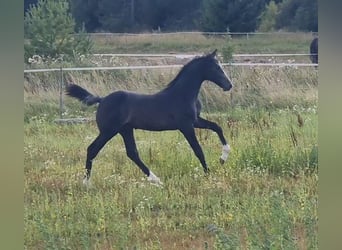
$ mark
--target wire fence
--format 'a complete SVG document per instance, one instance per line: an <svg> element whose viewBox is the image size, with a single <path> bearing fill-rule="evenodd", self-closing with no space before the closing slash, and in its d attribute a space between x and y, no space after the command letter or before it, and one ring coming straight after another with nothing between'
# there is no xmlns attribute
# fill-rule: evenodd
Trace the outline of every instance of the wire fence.
<svg viewBox="0 0 342 250"><path fill-rule="evenodd" d="M107 66L103 67L99 66L95 67L77 67L59 68L37 69L28 69L24 70L24 73L52 72L55 71L78 71L101 70L125 70L148 69L173 68L185 66L182 64L167 64L165 65L144 65L122 66ZM233 62L229 63L221 63L222 66L240 66L255 67L253 66L262 67L317 67L319 64L311 63L252 63L250 62L246 63L242 63ZM99 56L125 56L148 57L154 57L152 56L161 57L165 57L170 56L182 58L189 58L194 57L197 55L181 54L93 54ZM291 56L309 56L314 54L238 54L234 56L247 57L254 57L252 56L261 57L271 57L282 56L286 57Z"/></svg>
<svg viewBox="0 0 342 250"><path fill-rule="evenodd" d="M149 58L158 57L172 57L184 59L188 58L192 58L199 55L195 54L175 54L171 53L167 54L141 54L137 53L133 54L111 53L104 53L100 54L98 53L94 53L96 54L92 54L92 56L97 57L151 57ZM294 54L289 53L277 54L262 54L258 53L260 54L233 54L232 56L233 58L246 57L294 57L311 56L316 55L318 54L300 53Z"/></svg>

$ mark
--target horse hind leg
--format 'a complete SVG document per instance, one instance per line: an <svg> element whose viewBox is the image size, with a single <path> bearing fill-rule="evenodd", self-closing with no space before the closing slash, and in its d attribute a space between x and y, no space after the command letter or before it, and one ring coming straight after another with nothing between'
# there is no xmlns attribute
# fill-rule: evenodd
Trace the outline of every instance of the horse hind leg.
<svg viewBox="0 0 342 250"><path fill-rule="evenodd" d="M160 180L141 160L138 153L134 137L133 129L131 128L126 128L120 132L125 144L127 156L137 165L148 178L148 182L149 180L150 182L158 185L162 185L163 184Z"/></svg>
<svg viewBox="0 0 342 250"><path fill-rule="evenodd" d="M86 171L86 173L83 182L85 185L89 185L91 173L92 166L92 162L99 152L104 146L117 132L113 132L109 133L100 132L100 133L94 141L88 146L87 150L86 167L85 165Z"/></svg>

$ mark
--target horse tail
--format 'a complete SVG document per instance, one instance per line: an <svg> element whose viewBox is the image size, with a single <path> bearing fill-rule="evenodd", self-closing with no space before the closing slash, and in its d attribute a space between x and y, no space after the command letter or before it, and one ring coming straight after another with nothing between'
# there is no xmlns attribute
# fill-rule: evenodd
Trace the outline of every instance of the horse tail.
<svg viewBox="0 0 342 250"><path fill-rule="evenodd" d="M99 103L101 102L102 98L98 96L95 96L89 92L85 89L75 84L68 84L66 88L66 94L77 99L87 105L90 106L94 104Z"/></svg>

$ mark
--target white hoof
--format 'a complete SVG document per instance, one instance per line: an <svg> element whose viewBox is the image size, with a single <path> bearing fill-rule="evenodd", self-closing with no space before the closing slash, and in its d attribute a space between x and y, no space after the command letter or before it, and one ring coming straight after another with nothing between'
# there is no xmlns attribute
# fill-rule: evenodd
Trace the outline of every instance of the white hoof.
<svg viewBox="0 0 342 250"><path fill-rule="evenodd" d="M160 178L158 178L151 170L150 173L150 174L147 178L147 180L153 184L160 186L164 185L163 184L160 180Z"/></svg>
<svg viewBox="0 0 342 250"><path fill-rule="evenodd" d="M220 158L224 163L227 159L230 151L230 147L227 143L226 145L223 145L222 150L222 154Z"/></svg>
<svg viewBox="0 0 342 250"><path fill-rule="evenodd" d="M83 180L83 185L88 188L91 186L91 182L90 179L87 179L86 176Z"/></svg>

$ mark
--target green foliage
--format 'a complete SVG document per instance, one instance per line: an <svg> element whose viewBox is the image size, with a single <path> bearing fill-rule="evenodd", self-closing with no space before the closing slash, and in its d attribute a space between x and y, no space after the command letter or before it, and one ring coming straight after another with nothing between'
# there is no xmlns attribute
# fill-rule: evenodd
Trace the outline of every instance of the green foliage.
<svg viewBox="0 0 342 250"><path fill-rule="evenodd" d="M224 62L231 62L233 59L234 50L234 46L231 39L229 38L228 38L226 43L224 45L222 49L222 54Z"/></svg>
<svg viewBox="0 0 342 250"><path fill-rule="evenodd" d="M292 31L296 30L311 31L318 31L318 11L317 0L285 0L279 4L279 14L277 17L276 27L278 28L287 29Z"/></svg>
<svg viewBox="0 0 342 250"><path fill-rule="evenodd" d="M109 1L103 0L98 2L98 18L100 25L101 23L102 30L112 32L125 32L131 28L130 26L132 25L131 18L129 18L130 10L130 6L126 2L121 0L117 1Z"/></svg>
<svg viewBox="0 0 342 250"><path fill-rule="evenodd" d="M273 2L277 5L280 11L276 18L277 20L276 27L273 26L274 21L265 17L267 21L262 21L266 27L261 28L268 30L270 26L276 29L286 29L298 31L317 31L318 25L318 21L317 0L256 0L252 1L244 0L150 0L99 0L101 1L91 0L86 1L78 0L69 0L72 14L76 21L77 27L81 27L84 23L87 32L96 32L100 31L113 32L143 32L156 30L160 27L162 31L173 31L196 30L201 29L205 31L226 31L228 27L231 32L249 32L254 31L259 27L260 17L261 13L265 13L268 3ZM26 10L28 0L25 0Z"/></svg>
<svg viewBox="0 0 342 250"><path fill-rule="evenodd" d="M98 0L90 0L86 1L82 0L71 0L70 3L70 7L72 14L75 19L76 25L78 27L82 27L84 24L84 26L87 31L88 32L92 32L99 28L100 24L99 22L98 9Z"/></svg>
<svg viewBox="0 0 342 250"><path fill-rule="evenodd" d="M248 1L250 0L234 0L230 1L222 0L203 0L202 11L202 15L201 26L202 30L207 31L219 31L223 32L228 30L232 32L252 32L256 30L258 18L260 14L263 10L265 4L265 0Z"/></svg>
<svg viewBox="0 0 342 250"><path fill-rule="evenodd" d="M296 11L294 18L294 25L297 29L305 31L318 31L318 5L317 0L304 0L300 2L301 4Z"/></svg>
<svg viewBox="0 0 342 250"><path fill-rule="evenodd" d="M278 14L278 7L274 1L270 1L261 15L260 20L260 22L258 30L261 32L267 32L274 31L275 29L276 22L276 18Z"/></svg>
<svg viewBox="0 0 342 250"><path fill-rule="evenodd" d="M68 1L64 0L60 1L48 0L39 0L36 6L32 6L26 13L25 18L25 31L26 37L29 41L24 45L25 51L25 61L34 55L39 55L45 58L56 59L63 55L66 58L73 58L78 55L81 54L89 53L92 47L92 43L86 34L84 28L77 34L75 34L75 22L69 11L68 13L69 7Z"/></svg>
<svg viewBox="0 0 342 250"><path fill-rule="evenodd" d="M195 21L198 17L199 11L200 1L196 0L188 0L184 1L176 0L151 0L147 1L143 0L135 0L136 8L136 24L139 24L141 28L144 28L156 30L161 27L162 32L164 29L171 30L175 30L194 29L196 26Z"/></svg>
<svg viewBox="0 0 342 250"><path fill-rule="evenodd" d="M92 0L88 1L76 0L71 0L72 12L76 20L77 24L85 23L85 26L88 32L100 31L115 32L149 31L156 30L160 27L163 30L174 30L195 29L197 20L199 15L199 8L201 1L195 0L148 0L118 0L114 1L110 0L104 0L98 1Z"/></svg>
<svg viewBox="0 0 342 250"><path fill-rule="evenodd" d="M75 35L74 38L72 46L74 47L73 51L73 55L76 56L84 55L88 55L92 52L93 46L93 42L86 32L84 25L78 31Z"/></svg>
<svg viewBox="0 0 342 250"><path fill-rule="evenodd" d="M210 225L208 228L208 231L215 234L215 235L214 249L221 250L232 250L237 249L238 246L240 242L239 243L238 235L236 234L232 234L230 235L226 234L222 228L219 228L214 225Z"/></svg>

